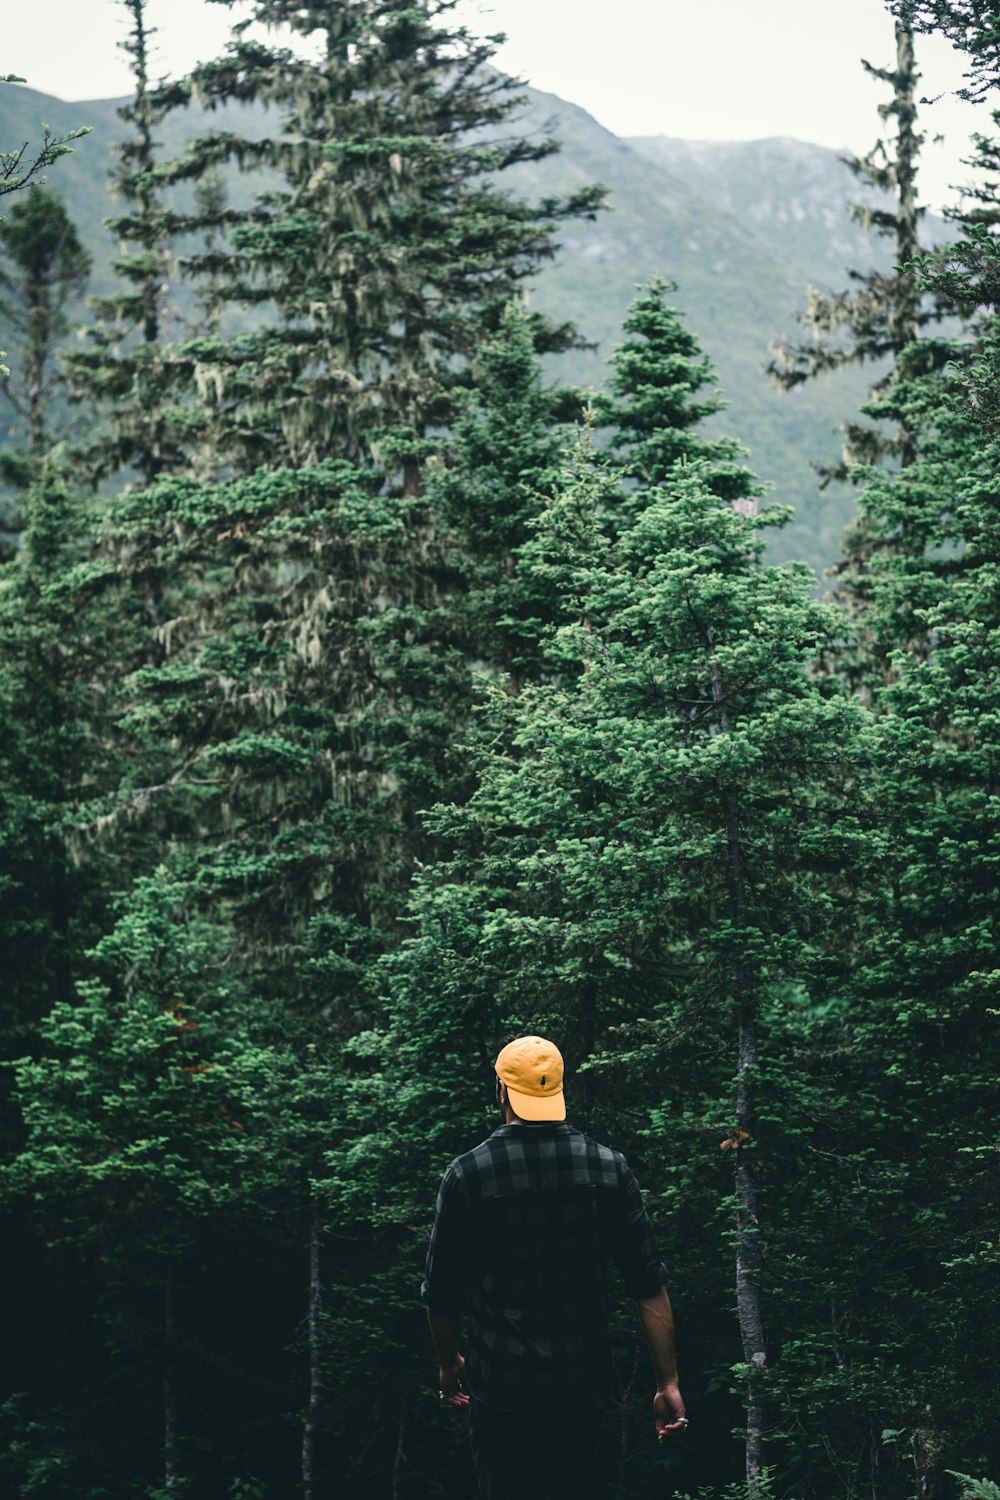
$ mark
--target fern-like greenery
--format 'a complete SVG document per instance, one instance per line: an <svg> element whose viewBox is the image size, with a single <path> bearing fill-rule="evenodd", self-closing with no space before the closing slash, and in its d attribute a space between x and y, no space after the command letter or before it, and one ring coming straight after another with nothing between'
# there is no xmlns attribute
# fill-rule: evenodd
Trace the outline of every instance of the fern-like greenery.
<svg viewBox="0 0 1000 1500"><path fill-rule="evenodd" d="M1000 1500L1000 1486L987 1479L977 1479L954 1470L946 1470L947 1473L960 1482L960 1500Z"/></svg>

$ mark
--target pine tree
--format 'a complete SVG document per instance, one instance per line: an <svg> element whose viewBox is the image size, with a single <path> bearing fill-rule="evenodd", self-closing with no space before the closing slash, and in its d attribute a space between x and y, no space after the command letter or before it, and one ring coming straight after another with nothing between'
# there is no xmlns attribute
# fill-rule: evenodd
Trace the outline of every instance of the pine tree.
<svg viewBox="0 0 1000 1500"><path fill-rule="evenodd" d="M808 983L823 970L832 938L827 864L842 864L856 835L846 796L858 711L805 674L811 652L839 623L810 602L806 575L760 568L758 525L720 503L695 476L657 490L611 550L577 554L582 611L552 646L564 666L562 684L539 684L498 702L468 808L439 809L433 823L454 854L422 877L414 907L418 934L392 962L391 1088L397 1120L434 1119L402 1194L467 1139L496 1040L509 1025L559 1036L574 1069L587 1062L580 1106L620 1135L668 1130L675 1145L677 1202L664 1192L664 1230L682 1265L698 1260L681 1224L686 1211L700 1224L707 1199L705 1138L724 1139L734 1168L738 1304L748 1405L747 1478L759 1485L763 1462L767 1282L757 1154L769 1151L775 1105L759 1092L758 1032L783 982ZM635 1113L608 1110L626 1070ZM664 1069L675 1080L669 1104L655 1089ZM551 518L561 537L564 499Z"/></svg>
<svg viewBox="0 0 1000 1500"><path fill-rule="evenodd" d="M38 1024L56 999L71 995L84 949L92 942L117 886L112 871L99 860L85 870L74 867L73 836L81 805L93 794L109 791L115 772L111 733L114 667L105 655L119 638L99 567L87 559L88 530L93 523L86 504L47 462L24 496L25 527L17 553L0 571L0 725L0 782L3 811L0 845L0 918L7 960L4 972L5 1056L36 1047Z"/></svg>
<svg viewBox="0 0 1000 1500"><path fill-rule="evenodd" d="M93 858L120 858L129 892L119 921L97 949L75 1010L54 1014L44 1067L24 1076L40 1098L22 1184L41 1192L47 1146L64 1170L66 1212L86 1239L89 1181L114 1194L102 1256L114 1269L123 1339L153 1343L150 1324L127 1310L152 1294L139 1269L152 1263L137 1241L149 1233L163 1300L163 1479L182 1483L192 1404L183 1394L194 1369L187 1261L230 1239L236 1205L202 1190L243 1143L216 1126L215 1103L247 1126L237 1070L268 1046L268 1070L295 1096L281 1098L257 1072L251 1093L270 1102L240 1168L269 1215L233 1258L239 1273L254 1285L255 1250L304 1320L309 1373L300 1458L304 1488L317 1487L332 1428L354 1454L360 1415L350 1403L320 1400L323 1379L340 1395L373 1350L346 1294L318 1299L326 1229L332 1223L360 1269L369 1265L371 1223L349 1223L316 1158L317 1121L335 1116L342 1047L374 1014L373 970L380 953L397 941L403 897L413 866L430 848L418 810L465 787L453 739L471 700L470 628L454 601L468 591L476 547L484 562L493 540L441 525L411 466L448 440L417 429L450 410L454 391L475 381L469 362L520 280L551 249L549 223L564 206L525 207L487 183L490 172L543 148L471 145L466 132L504 119L509 90L501 81L471 77L486 52L441 40L420 8L349 6L333 20L365 23L353 43L332 27L335 67L288 58L279 82L305 149L281 133L271 197L242 227L246 245L207 246L196 267L214 309L274 299L281 324L230 340L225 324L181 349L145 337L164 328L132 323L120 363L91 359L95 380L129 399L146 391L151 427L125 425L106 449L108 468L129 461L141 482L104 504L99 565L126 588L125 610L145 606L150 649L121 657L124 703L115 725L120 777L81 808L77 841ZM230 386L199 412L183 407L186 378L239 368L254 338L276 383L247 401ZM155 237L123 268L138 278L119 306L122 323L145 315L142 272L157 267ZM182 227L209 236L238 217L205 193ZM382 425L356 440L339 396L325 413L325 395L345 391ZM353 220L352 194L392 208L363 233ZM127 233L163 228L169 216L148 196ZM351 377L341 380L338 320L351 305ZM267 226L284 249L303 224L310 232L295 255L273 255L255 232ZM159 172L144 155L135 193L185 175ZM409 1336L405 1297L392 1297L393 1346ZM351 272L345 295L325 256L328 242ZM78 1065L68 1101L59 1081L71 1042ZM221 433L218 465L203 462L210 430ZM252 296L230 273L265 271ZM322 337L317 359L306 337L313 314ZM329 1327L343 1333L336 1363L329 1356ZM234 56L268 53L240 38ZM560 342L531 319L538 343ZM308 1304L298 1293L308 1263Z"/></svg>
<svg viewBox="0 0 1000 1500"><path fill-rule="evenodd" d="M993 691L997 654L996 442L964 395L969 353L935 376L918 370L894 388L914 436L915 461L898 475L874 474L859 498L865 523L880 545L871 569L870 629L894 665L893 679L878 695L878 800L884 820L888 878L881 887L878 943L860 969L857 1033L861 1054L879 1058L878 1074L857 1087L869 1095L867 1142L871 1181L892 1207L919 1307L917 1322L898 1320L893 1427L912 1450L923 1494L940 1491L942 1467L988 1453L992 1466L998 1461L989 1414L996 1400L994 1377L981 1361L981 1329L995 1265L982 1204L995 1189L996 1165L989 1150L998 1043L992 1009L997 963L990 910L994 897L992 834L997 751ZM931 1326L940 1357L935 1381L913 1379L917 1348ZM944 1390L968 1393L956 1402L938 1393L938 1375ZM901 1182L899 1160L909 1163Z"/></svg>
<svg viewBox="0 0 1000 1500"><path fill-rule="evenodd" d="M988 1147L996 1066L996 1034L989 994L996 960L990 919L995 743L992 691L997 656L995 483L1000 379L996 334L998 272L991 183L996 165L995 138L978 135L972 157L985 179L952 215L965 231L957 241L919 262L922 285L971 321L966 340L952 344L950 362L936 373L904 355L894 399L905 406L916 449L913 464L900 475L871 475L860 499L866 523L883 548L872 570L872 627L895 658L896 677L880 698L880 801L885 810L894 874L884 893L882 951L859 976L868 1023L861 1040L888 1061L877 1095L894 1126L877 1151L882 1184L895 1183L913 1285L920 1289L919 1329L907 1326L897 1379L900 1391L892 1426L913 1456L920 1494L950 1493L945 1468L996 1468L999 1458L990 1414L997 1400L994 1373L981 1361L990 1285L996 1267L983 1204L996 1190L996 1156ZM965 43L972 94L991 69L995 7L913 6L914 21L924 29L932 8L948 34ZM908 1355L931 1327L947 1389L966 1392L966 1401L940 1400L936 1385L907 1376ZM899 1184L900 1155L912 1165Z"/></svg>
<svg viewBox="0 0 1000 1500"><path fill-rule="evenodd" d="M840 617L810 601L807 570L760 566L762 517L747 513L755 486L730 445L705 442L706 453L676 459L657 485L642 481L616 510L602 459L583 446L516 558L524 593L560 593L563 611L539 633L548 674L514 693L498 683L473 753L478 786L467 805L436 808L431 825L449 854L420 875L413 900L414 937L386 961L390 1000L383 1079L356 1093L366 1171L392 1216L409 1223L443 1159L468 1145L498 1040L507 1027L547 1031L565 1044L578 1110L647 1164L672 1257L707 1304L729 1303L733 1292L704 1268L719 1259L689 1226L711 1215L720 1137L732 1170L737 1291L747 1409L746 1476L755 1493L763 1493L764 1394L768 1384L764 1316L772 1292L762 1261L773 1216L758 1203L758 1152L770 1152L778 1105L758 1087L767 1067L757 1038L780 1032L780 998L788 985L824 991L850 899L828 876L850 864L866 840L846 791L857 770L858 709L831 683L811 679L806 668L820 642L837 638ZM646 355L638 390L696 391L705 372L696 346L685 370L670 329L661 369ZM659 434L651 400L641 430L646 454L669 453L674 409L667 400ZM739 476L734 505L713 492L721 472ZM640 299L644 325L662 306L661 287ZM717 1332L704 1330L720 1364L734 1361ZM673 1144L671 1168L650 1145L667 1132ZM697 437L684 419L679 439L690 456ZM391 1181L386 1166L401 1154L409 1170ZM671 1099L664 1101L663 1070L672 1076Z"/></svg>
<svg viewBox="0 0 1000 1500"><path fill-rule="evenodd" d="M201 1242L199 1231L206 1218L218 1229L248 1210L255 1193L261 1207L268 1125L257 1106L280 1059L254 1043L246 1028L246 1012L220 964L229 934L187 907L188 889L162 871L140 882L128 911L94 949L92 977L80 983L75 997L59 998L43 1025L44 1053L16 1063L17 1087L25 1122L25 1146L4 1173L7 1188L34 1203L48 1243L92 1248L100 1257L104 1275L119 1288L119 1306L112 1311L110 1337L138 1370L154 1359L159 1375L162 1493L177 1492L185 1481L182 1409L184 1302L188 1259ZM76 1401L86 1411L90 1403L86 1390ZM144 1304L154 1313L127 1312Z"/></svg>
<svg viewBox="0 0 1000 1500"><path fill-rule="evenodd" d="M927 307L912 265L920 253L919 223L926 210L918 205L916 185L918 158L924 137L917 132L916 87L920 76L916 69L912 24L903 13L895 22L896 68L878 68L863 60L866 73L892 87L892 99L878 107L883 121L895 121L896 135L890 146L880 140L866 156L849 158L847 164L863 184L893 198L893 208L873 208L868 204L853 204L850 215L867 229L892 242L893 268L890 272L850 273L853 289L830 297L810 286L807 307L799 322L810 337L800 345L777 343L769 372L785 390L849 363L877 364L897 355L918 337L929 321L941 315L940 308ZM849 421L841 464L819 470L825 481L847 478L851 465L880 463L891 457L904 467L913 458L910 437L903 426L888 435L884 430ZM891 368L873 385L873 399L885 394L894 376Z"/></svg>
<svg viewBox="0 0 1000 1500"><path fill-rule="evenodd" d="M523 592L518 575L518 553L532 537L537 519L564 481L564 432L559 419L579 410L579 397L573 392L543 385L535 342L539 325L522 304L510 303L495 334L485 339L472 369L473 389L461 398L444 463L429 474L429 502L453 536L456 555L462 558L463 576L450 603L457 641L482 674L501 674L513 683L540 671L537 651L538 636L561 608L557 592L546 599Z"/></svg>
<svg viewBox="0 0 1000 1500"><path fill-rule="evenodd" d="M245 471L256 465L310 465L329 457L377 463L381 432L397 431L393 454L410 492L418 491L422 444L429 429L447 422L463 369L522 281L553 253L553 225L563 217L593 212L603 195L595 188L537 205L521 203L493 181L504 169L548 155L554 145L501 134L517 105L511 81L485 71L497 39L479 42L448 23L454 0L348 0L304 5L260 0L224 58L195 70L190 88L211 109L233 102L267 104L274 126L263 140L224 131L201 139L169 175L181 182L229 159L279 176L245 213L223 213L230 247L187 257L188 272L213 277L222 306L276 311L281 321L231 339L193 340L184 348L228 461ZM309 44L310 57L251 40L246 32L253 19L269 27L285 25ZM538 331L549 347L569 342L570 330ZM190 230L214 221L210 212L188 219Z"/></svg>
<svg viewBox="0 0 1000 1500"><path fill-rule="evenodd" d="M241 953L299 951L314 921L342 951L356 1001L363 966L391 932L403 887L427 840L416 814L456 773L446 726L460 722L469 698L468 648L447 601L468 592L470 561L458 536L440 533L433 506L420 497L414 464L447 441L424 430L449 414L454 388L475 378L468 362L489 323L499 323L511 289L551 250L551 218L592 208L598 195L587 190L569 204L524 205L492 185L492 173L552 149L517 140L487 147L474 133L504 123L512 106L508 84L482 72L491 48L438 24L451 8L351 3L332 7L262 7L257 18L325 42L318 61L247 40L241 27L226 59L198 70L192 84L211 105L263 99L279 116L279 132L256 144L229 135L205 139L164 177L179 182L233 156L278 170L280 182L246 216L224 210L232 248L191 257L191 270L213 276L218 306L271 304L283 321L234 338L203 339L169 352L175 368L190 359L200 390L219 396L205 415L236 478L224 485L183 480L128 497L114 511L107 537L116 560L155 603L149 670L135 674L133 724L144 738L143 763L159 765L153 785L127 780L114 817L120 827L153 796L170 824L193 831L206 859L226 868L235 843ZM528 323L536 343L561 340L534 318ZM212 231L212 205L185 226ZM482 528L473 549L495 545Z"/></svg>
<svg viewBox="0 0 1000 1500"><path fill-rule="evenodd" d="M7 480L24 481L42 458L50 441L47 420L52 395L53 363L56 342L67 332L66 304L80 294L89 276L91 259L57 195L46 189L34 186L12 206L9 216L0 223L0 246L8 263L0 268L0 313L18 336L20 347L15 356L15 375L2 381L2 392L26 427L28 455L4 452L0 471Z"/></svg>
<svg viewBox="0 0 1000 1500"><path fill-rule="evenodd" d="M710 487L720 498L745 504L761 493L759 485L747 469L739 446L727 437L711 438L696 430L700 423L723 408L712 363L702 352L694 335L683 326L681 313L666 301L676 285L655 277L632 303L622 328L628 337L612 352L608 395L598 395L593 406L597 425L612 428L609 447L626 477L644 486L663 483L679 461L704 463L711 467Z"/></svg>
<svg viewBox="0 0 1000 1500"><path fill-rule="evenodd" d="M918 1494L951 1493L944 1469L998 1462L991 1412L996 1402L995 1375L982 1361L990 1281L996 1270L983 1202L995 1191L996 1161L987 1146L997 1063L991 1000L996 962L989 907L994 891L991 850L996 750L992 686L996 673L996 409L1000 369L994 352L997 269L988 181L971 198L963 238L919 262L919 286L973 319L970 339L940 346L950 359L935 370L914 345L901 354L894 383L873 410L905 425L912 442L911 462L897 473L868 470L860 498L861 524L872 540L866 625L892 672L877 693L877 796L886 844L886 875L876 892L879 938L856 975L858 1063L852 1089L864 1121L853 1149L867 1160L866 1189L906 1272L904 1309L878 1329L879 1311L869 1313L874 1340L890 1353L871 1372L883 1384L890 1431L915 1468ZM968 38L974 77L991 53L987 27ZM933 1376L923 1371L919 1348L929 1336L939 1352ZM987 138L978 137L975 156L990 174L996 157ZM937 6L955 19L971 7ZM931 6L913 6L912 16L927 19ZM878 1059L867 1075L860 1059Z"/></svg>
<svg viewBox="0 0 1000 1500"><path fill-rule="evenodd" d="M967 57L966 85L958 91L959 96L971 102L983 102L1000 75L1000 11L995 0L888 0L889 10L920 33L941 33Z"/></svg>
<svg viewBox="0 0 1000 1500"><path fill-rule="evenodd" d="M177 388L182 377L173 369L166 348L171 330L167 304L171 263L171 241L183 221L165 205L154 132L176 97L168 85L154 90L150 76L150 44L155 32L146 25L147 0L121 0L130 18L130 33L120 45L129 59L135 84L135 96L117 112L131 133L119 144L112 189L127 207L107 224L119 240L120 252L112 266L125 288L91 300L96 320L89 330L89 345L66 354L65 364L72 394L98 411L104 428L76 454L84 476L92 483L123 472L148 484L159 474L183 466L188 442L188 423L179 407ZM151 624L155 624L155 601L149 597Z"/></svg>

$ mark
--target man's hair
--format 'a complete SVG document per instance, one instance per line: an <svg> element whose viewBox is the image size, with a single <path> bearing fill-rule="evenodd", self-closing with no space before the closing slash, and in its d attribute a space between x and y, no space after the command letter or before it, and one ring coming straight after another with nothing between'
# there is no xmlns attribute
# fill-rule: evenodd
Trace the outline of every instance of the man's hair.
<svg viewBox="0 0 1000 1500"><path fill-rule="evenodd" d="M531 1032L526 1032L522 1030L515 1030L504 1034L495 1047L494 1056L498 1055L506 1046L513 1042L536 1034Z"/></svg>
<svg viewBox="0 0 1000 1500"><path fill-rule="evenodd" d="M494 1060L503 1049L512 1042L534 1034L521 1030L506 1032L495 1045L491 1055ZM500 1106L500 1087L502 1081L495 1072L494 1064L492 1060L490 1065L494 1070L494 1092L497 1105Z"/></svg>

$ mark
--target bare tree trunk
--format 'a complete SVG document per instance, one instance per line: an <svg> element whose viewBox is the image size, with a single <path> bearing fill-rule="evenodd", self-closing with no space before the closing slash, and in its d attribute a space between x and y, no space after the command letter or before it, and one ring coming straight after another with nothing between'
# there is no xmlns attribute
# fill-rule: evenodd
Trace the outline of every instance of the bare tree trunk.
<svg viewBox="0 0 1000 1500"><path fill-rule="evenodd" d="M303 1430L301 1468L304 1500L313 1500L315 1477L315 1433L322 1392L320 1361L321 1272L320 1250L321 1245L319 1205L314 1202L310 1227L309 1256L309 1283L307 1329L309 1360L309 1389L306 1418Z"/></svg>
<svg viewBox="0 0 1000 1500"><path fill-rule="evenodd" d="M407 1463L405 1452L406 1420L407 1408L405 1390L401 1397L397 1435L397 1439L392 1472L392 1500L401 1500L402 1492L402 1476Z"/></svg>
<svg viewBox="0 0 1000 1500"><path fill-rule="evenodd" d="M752 1496L758 1487L764 1468L765 1407L763 1378L766 1366L766 1351L757 1275L759 1264L759 1226L753 1160L744 1147L754 1137L753 1080L758 1061L757 1026L759 999L755 973L740 957L733 968L733 982L738 1014L738 1055L734 1143L736 1218L736 1286L737 1308L747 1381L747 1417L745 1449L747 1487ZM738 791L731 783L721 787L726 845L725 867L730 920L738 930L745 926L747 905ZM721 732L728 732L729 722L724 685L716 661L710 660L712 691ZM705 643L710 654L714 645L710 633Z"/></svg>
<svg viewBox="0 0 1000 1500"><path fill-rule="evenodd" d="M409 458L404 461L404 488L403 493L405 498L416 498L421 496L424 492L422 475L419 463L415 459Z"/></svg>
<svg viewBox="0 0 1000 1500"><path fill-rule="evenodd" d="M173 1254L167 1257L165 1277L164 1304L163 1422L164 1436L164 1490L173 1490L178 1474L176 1403L176 1266Z"/></svg>
<svg viewBox="0 0 1000 1500"><path fill-rule="evenodd" d="M912 262L920 253L916 183L918 157L922 140L916 130L917 109L915 93L919 75L916 71L912 23L900 16L895 22L896 58L893 107L897 122L895 169L898 198L896 247L897 263L902 266ZM914 272L900 272L897 293L888 315L889 339L897 349L918 339L920 334L919 316L921 295ZM913 436L905 424L901 424L900 464L904 469L916 460L916 448Z"/></svg>
<svg viewBox="0 0 1000 1500"><path fill-rule="evenodd" d="M45 422L47 406L47 393L45 385L45 372L50 350L52 321L52 310L44 294L49 288L37 287L29 315L29 340L25 363L29 445L36 460L45 452L47 438Z"/></svg>
<svg viewBox="0 0 1000 1500"><path fill-rule="evenodd" d="M936 1465L941 1453L941 1442L933 1425L932 1412L929 1406L925 1408L925 1421L915 1428L911 1435L911 1445L918 1500L933 1500L939 1488L936 1482Z"/></svg>
<svg viewBox="0 0 1000 1500"><path fill-rule="evenodd" d="M629 1379L621 1396L619 1407L619 1431L617 1477L615 1500L627 1500L625 1485L625 1473L630 1443L630 1425L629 1421L630 1401L640 1366L640 1359L638 1353L633 1361Z"/></svg>
<svg viewBox="0 0 1000 1500"><path fill-rule="evenodd" d="M916 71L912 23L898 17L894 25L897 52L893 108L897 120L896 181L898 196L896 250L901 266L911 262L920 254L918 231L919 216L916 187L917 163L921 142L916 130L917 109L915 91L919 75ZM919 314L920 294L914 277L910 273L902 280L900 300L890 312L890 335L897 345L917 339L920 331Z"/></svg>
<svg viewBox="0 0 1000 1500"><path fill-rule="evenodd" d="M748 985L740 996L739 1056L736 1115L735 1182L737 1233L736 1276L737 1306L747 1379L746 1472L748 1488L752 1494L761 1477L764 1465L764 1401L763 1378L766 1366L766 1351L757 1277L759 1261L759 1229L753 1159L742 1144L754 1135L751 1089L752 1075L757 1063L756 1017L757 995L754 986Z"/></svg>

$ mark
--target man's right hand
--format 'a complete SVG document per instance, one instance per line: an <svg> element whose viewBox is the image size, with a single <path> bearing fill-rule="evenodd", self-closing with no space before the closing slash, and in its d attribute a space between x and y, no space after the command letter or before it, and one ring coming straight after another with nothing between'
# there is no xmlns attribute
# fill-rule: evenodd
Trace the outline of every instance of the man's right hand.
<svg viewBox="0 0 1000 1500"><path fill-rule="evenodd" d="M684 1404L677 1383L669 1383L658 1388L654 1397L653 1408L657 1437L660 1442L686 1430L687 1424Z"/></svg>
<svg viewBox="0 0 1000 1500"><path fill-rule="evenodd" d="M443 1404L459 1408L468 1407L470 1398L464 1388L463 1375L465 1359L459 1354L455 1361L439 1364L439 1398Z"/></svg>

